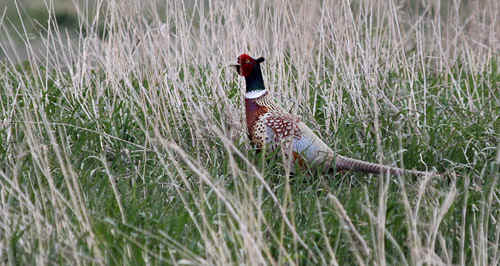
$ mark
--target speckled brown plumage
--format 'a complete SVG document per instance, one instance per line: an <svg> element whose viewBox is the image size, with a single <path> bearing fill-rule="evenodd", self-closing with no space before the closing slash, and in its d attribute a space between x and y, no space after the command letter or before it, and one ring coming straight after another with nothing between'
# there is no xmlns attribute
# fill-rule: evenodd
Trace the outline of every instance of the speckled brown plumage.
<svg viewBox="0 0 500 266"><path fill-rule="evenodd" d="M301 134L298 124L300 121L297 117L281 112L281 108L277 107L271 100L268 91L265 94L257 98L245 98L246 119L249 138L257 147L261 148L266 144L278 144L290 137L300 138Z"/></svg>
<svg viewBox="0 0 500 266"><path fill-rule="evenodd" d="M274 142L278 142L283 139L293 136L294 137L301 137L301 132L297 124L297 123L301 121L285 114L279 114L271 113L271 115L266 118L263 122L268 127L272 129L274 133Z"/></svg>
<svg viewBox="0 0 500 266"><path fill-rule="evenodd" d="M246 114L246 118L248 135L251 141L260 148L262 148L264 144L265 139L261 133L260 133L263 129L261 125L257 123L260 117L268 112L268 107L258 105L255 99L245 99Z"/></svg>

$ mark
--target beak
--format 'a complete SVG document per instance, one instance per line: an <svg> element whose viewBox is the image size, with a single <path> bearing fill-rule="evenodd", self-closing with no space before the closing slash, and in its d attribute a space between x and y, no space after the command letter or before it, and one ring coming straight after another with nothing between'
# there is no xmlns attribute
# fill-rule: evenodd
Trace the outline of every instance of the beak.
<svg viewBox="0 0 500 266"><path fill-rule="evenodd" d="M233 67L234 67L238 74L240 73L240 65L238 64L232 64L228 66Z"/></svg>

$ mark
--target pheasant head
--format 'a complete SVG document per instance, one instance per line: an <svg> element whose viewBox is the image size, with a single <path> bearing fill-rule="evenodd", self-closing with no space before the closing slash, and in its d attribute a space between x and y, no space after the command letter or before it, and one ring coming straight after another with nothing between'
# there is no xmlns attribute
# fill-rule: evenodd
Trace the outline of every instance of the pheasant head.
<svg viewBox="0 0 500 266"><path fill-rule="evenodd" d="M265 88L261 70L260 65L265 59L262 57L255 59L246 54L243 54L237 57L237 64L233 65L238 73L240 75L244 77L246 82L246 92L248 92L260 90L264 90Z"/></svg>

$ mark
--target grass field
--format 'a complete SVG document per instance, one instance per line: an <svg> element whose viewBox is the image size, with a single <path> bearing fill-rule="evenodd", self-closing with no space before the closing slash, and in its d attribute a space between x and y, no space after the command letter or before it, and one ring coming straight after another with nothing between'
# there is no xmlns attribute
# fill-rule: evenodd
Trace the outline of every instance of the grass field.
<svg viewBox="0 0 500 266"><path fill-rule="evenodd" d="M68 20L57 19L57 2L47 1L38 20L25 15L23 5L12 6L19 21L0 13L0 250L0 264L21 265L46 264L81 265L436 265L500 265L500 3L496 0L472 1L375 1L202 1L93 1L75 1L76 6L64 10ZM297 115L341 155L407 168L443 172L443 177L391 177L350 173L325 175L312 171L300 171L291 176L279 155L256 153L246 135L243 95L245 82L228 67L243 52L267 58L262 66L267 87L284 108Z"/></svg>

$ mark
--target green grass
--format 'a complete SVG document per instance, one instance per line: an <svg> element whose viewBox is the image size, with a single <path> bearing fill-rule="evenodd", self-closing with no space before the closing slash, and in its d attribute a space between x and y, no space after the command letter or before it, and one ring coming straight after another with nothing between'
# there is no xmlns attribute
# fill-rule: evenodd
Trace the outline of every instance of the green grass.
<svg viewBox="0 0 500 266"><path fill-rule="evenodd" d="M312 52L320 61L295 51L309 47L295 34L306 35L310 32L299 23L288 25L290 33L281 30L273 33L295 39L274 41L272 51L264 44L241 40L251 48L231 47L229 51L212 55L205 53L238 38L227 32L212 32L216 27L241 29L241 25L193 15L200 21L189 22L190 10L177 17L179 25L164 35L155 31L163 21L142 22L136 14L125 14L132 23L110 22L110 40L79 39L88 45L72 53L62 49L47 58L32 57L25 63L1 63L0 90L0 263L5 264L77 264L148 265L171 264L341 264L376 264L403 265L451 263L473 265L498 263L500 202L499 167L499 119L500 109L498 57L473 64L473 58L485 56L488 52L467 44L454 47L464 52L454 58L441 54L434 44L442 39L423 29L400 27L408 38L421 33L427 41L415 40L415 53L405 53L390 30L392 11L362 2L356 5L359 25L325 16L318 27L344 26L347 32L335 31L341 37L332 37L326 29L317 32L327 43L312 38L317 47ZM245 133L241 81L225 67L241 50L265 56L264 70L268 87L285 108L297 114L340 154L364 160L444 173L442 178L389 177L352 173L322 174L312 170L288 175L279 153L257 153L250 144ZM346 57L347 41L380 44L382 48L358 46ZM262 10L257 14L238 13L243 24L251 27L250 18L263 18ZM367 22L370 10L378 10L386 20ZM172 4L169 15L182 14L180 5ZM165 35L182 34L200 42L184 43L186 39ZM376 26L381 22L385 31L359 32ZM109 15L125 12L129 7L118 5ZM58 46L48 42L42 51L58 50ZM464 32L456 37L465 43L471 33ZM47 34L48 39L64 35L55 30ZM142 46L133 47L139 37L144 37ZM203 29L204 22L213 24L210 29ZM195 31L181 23L197 25ZM432 23L423 19L424 26L432 27ZM378 58L365 56L372 51Z"/></svg>
<svg viewBox="0 0 500 266"><path fill-rule="evenodd" d="M147 116L141 108L125 102L118 103L113 110L107 110L109 96L96 103L98 120L82 119L86 115L83 106L65 100L65 87L49 82L42 96L40 109L44 110L55 136L56 144L75 173L84 199L83 206L91 217L90 224L99 248L106 250L105 263L118 264L145 264L146 251L159 257L152 260L158 262L175 258L167 249L175 240L199 256L203 256L202 237L193 220L202 219L195 213L190 215L188 209L204 208L208 228L235 226L230 224L219 225L221 215L223 223L229 223L225 207L207 185L197 179L195 174L181 165L179 169L169 169L168 165L162 165L160 156L170 157L163 151L153 152L151 147L144 149L145 135L155 133L149 128L147 134L142 130ZM478 223L474 209L484 204L498 177L498 165L493 162L497 150L486 148L494 146L498 132L493 132L494 115L481 116L438 99L427 103L434 107L427 111L427 135L410 135L399 143L396 131L410 126L403 120L397 129L394 120L407 118L409 113L389 114L381 119L384 151L397 150L399 144L407 149L403 157L406 168L423 168L416 153L442 173L451 168L462 176L456 180L435 180L425 199L425 206L439 206L446 192L457 183L457 196L441 223L443 239L454 254L460 254L457 234L462 223L464 205L468 213L465 227L476 227ZM274 163L260 164L260 171L269 178L269 184L278 198L287 202L287 212L297 231L313 254L326 254L325 238L335 247L337 260L347 263L355 263L350 252L348 241L339 228L339 221L327 195L334 194L355 219L355 224L367 242L373 241L373 229L365 208L375 208L379 199L379 178L362 175L340 174L334 176L300 173L292 177L288 185L282 168ZM207 155L196 154L191 144L191 133L181 131L175 140L187 150L193 150L190 156L199 158L201 166L229 193L250 193L238 191L244 189L240 182L253 182L251 174L243 173L241 179L234 179L221 143L215 139L207 140L214 149ZM410 251L406 241L409 234L401 201L402 185L411 196L420 181L410 176L403 185L399 179L388 183L386 230L392 234L404 255ZM31 155L16 158L17 173L9 173L8 151L12 144L2 143L3 170L6 176L16 176L23 193L29 196L31 201L38 201L39 193L50 190L46 177ZM350 152L367 160L376 160L375 142L372 129L360 130L360 121L346 119L335 137L342 146L341 151ZM260 209L274 235L292 247L291 259L301 264L315 262L301 245L293 246L294 238L284 224L274 204L264 192ZM47 159L55 187L66 199L71 197L53 147L49 147ZM2 140L7 140L7 133L16 137L15 143L27 143L24 131L28 123L22 123L24 115L20 111L12 120L17 122L2 131ZM120 211L108 178L109 173L114 177L123 207L126 223L121 222ZM393 244L386 240L387 263L394 264L402 262ZM77 246L84 254L89 252L85 232L80 232ZM493 87L500 79L497 72L479 77L492 82L481 86ZM52 209L42 211L49 224L57 224L57 218ZM12 200L7 206L14 212L24 213L22 203ZM52 145L43 128L38 133L37 142ZM229 246L231 252L237 253L238 246L234 236L220 236L234 245ZM18 263L29 263L29 255L19 251L16 255ZM15 250L16 240L23 231L20 227L11 238L11 248ZM183 116L176 126L180 128L189 128L188 119ZM494 239L496 231L494 224L489 224L489 238ZM423 209L423 220L431 219L433 212ZM70 221L78 227L78 220L68 208ZM259 155L249 152L248 158L257 164ZM187 184L175 177L185 170ZM37 110L30 106L22 110L36 116ZM279 257L279 250L270 245L272 257ZM245 169L245 163L235 157L235 162L240 169ZM356 134L362 134L366 143L356 143ZM194 197L203 193L208 193L201 203ZM13 99L3 94L4 104L11 104ZM440 84L441 77L434 77L428 83ZM328 232L321 231L321 218L328 227ZM35 253L46 245L34 245L31 251ZM499 215L497 209L491 209L490 219ZM260 193L258 184L254 184L253 196ZM325 101L316 104L319 114ZM324 124L320 116L315 116L317 124ZM466 249L467 258L471 258L472 249ZM14 84L17 79L11 78L7 84ZM466 161L471 157L478 161L473 163ZM464 183L473 176L470 186ZM163 239L162 234L168 235L173 239ZM29 71L24 73L26 78L32 77ZM178 182L176 189L171 188L174 182ZM54 233L53 239L61 237ZM110 89L105 95L114 93ZM467 232L466 237L474 237Z"/></svg>

